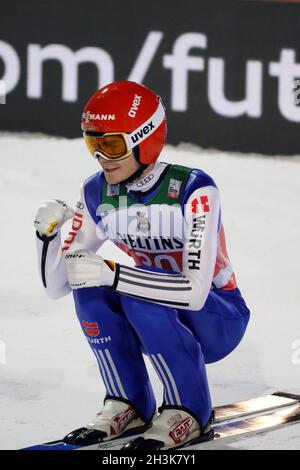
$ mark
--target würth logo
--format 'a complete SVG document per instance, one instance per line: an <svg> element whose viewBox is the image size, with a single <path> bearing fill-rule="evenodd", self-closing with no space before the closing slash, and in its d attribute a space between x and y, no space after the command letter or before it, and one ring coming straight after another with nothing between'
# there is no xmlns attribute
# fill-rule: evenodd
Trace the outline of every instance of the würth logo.
<svg viewBox="0 0 300 470"><path fill-rule="evenodd" d="M97 322L91 322L83 321L83 326L86 333L89 336L95 337L99 335L100 331L99 327Z"/></svg>
<svg viewBox="0 0 300 470"><path fill-rule="evenodd" d="M144 139L147 134L155 129L155 126L151 120L149 123L133 135L131 137L132 143L135 144Z"/></svg>
<svg viewBox="0 0 300 470"><path fill-rule="evenodd" d="M202 210L202 212L204 212L205 213L210 211L210 208L208 202L208 197L206 196L200 196L200 202ZM196 214L199 213L199 200L195 198L192 202L191 204L192 208L192 212Z"/></svg>

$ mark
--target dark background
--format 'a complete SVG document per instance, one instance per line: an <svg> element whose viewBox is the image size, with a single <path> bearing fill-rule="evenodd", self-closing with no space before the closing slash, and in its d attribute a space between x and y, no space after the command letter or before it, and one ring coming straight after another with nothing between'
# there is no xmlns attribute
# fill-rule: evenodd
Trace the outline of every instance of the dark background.
<svg viewBox="0 0 300 470"><path fill-rule="evenodd" d="M9 43L17 51L21 64L21 78L16 88L6 96L6 105L0 105L0 130L40 132L69 137L81 137L80 123L82 108L89 97L98 88L96 67L92 64L80 64L78 100L73 103L62 101L62 70L58 61L50 60L43 66L43 90L41 99L30 99L26 97L27 71L27 49L29 44L61 44L75 51L84 47L98 47L108 52L114 63L114 80L126 80L148 34L152 31L162 31L163 38L143 82L161 95L166 106L168 115L168 143L190 142L209 148L238 151L290 155L300 153L300 122L291 122L282 116L278 107L278 79L269 75L268 69L270 61L278 61L281 49L295 49L300 63L300 5L289 3L242 1L187 0L178 2L169 0L159 1L113 0L109 2L100 0L78 1L34 1L30 0L15 2L5 0L1 2L0 21L0 40ZM226 98L239 101L245 97L245 63L249 60L260 60L263 64L263 112L261 118L240 117L230 118L219 115L211 107L208 101L207 58L218 57L226 60ZM188 72L188 108L186 112L172 111L171 106L172 71L163 67L163 55L172 53L174 41L181 35L189 32L206 34L208 46L204 51L197 48L190 51L190 55L205 58L205 70L201 72ZM0 56L0 80L4 72L4 63Z"/></svg>

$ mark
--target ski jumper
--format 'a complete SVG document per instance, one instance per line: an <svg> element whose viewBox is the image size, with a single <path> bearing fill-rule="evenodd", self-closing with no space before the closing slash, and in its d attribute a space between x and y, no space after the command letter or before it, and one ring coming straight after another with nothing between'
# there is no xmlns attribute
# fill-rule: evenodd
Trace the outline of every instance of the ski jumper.
<svg viewBox="0 0 300 470"><path fill-rule="evenodd" d="M247 326L250 313L240 292L227 252L221 213L219 190L212 178L203 171L157 161L152 171L139 181L130 185L108 185L101 170L86 180L83 185L70 232L62 247L59 234L47 240L37 239L41 277L48 295L55 299L70 292L63 254L82 248L96 252L107 238L134 259L135 267L111 262L111 274L105 281L105 286L73 290L74 301L79 322L98 363L101 376L106 389L106 396L130 402L145 421L150 421L156 407L156 402L142 354L148 356L164 388L163 406L188 410L203 427L209 419L212 409L205 364L216 362L231 353L241 341Z"/></svg>

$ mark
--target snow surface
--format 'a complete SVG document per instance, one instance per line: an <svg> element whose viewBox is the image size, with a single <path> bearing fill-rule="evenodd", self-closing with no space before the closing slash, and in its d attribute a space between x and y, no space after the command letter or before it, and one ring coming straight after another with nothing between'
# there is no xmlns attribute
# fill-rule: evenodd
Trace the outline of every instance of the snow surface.
<svg viewBox="0 0 300 470"><path fill-rule="evenodd" d="M52 138L38 135L15 135L0 134L0 196L2 201L1 224L0 362L4 362L3 351L5 346L6 364L0 364L0 449L16 449L28 445L55 439L86 423L100 407L104 394L94 356L86 342L75 316L71 295L56 301L48 299L43 292L37 268L33 222L36 211L45 200L56 197L75 203L81 183L86 177L98 170L97 163L88 155L82 141ZM183 145L176 148L167 146L160 160L201 168L214 178L221 192L223 217L229 254L235 270L239 286L252 312L252 319L245 339L232 355L219 363L207 366L214 404L218 405L280 390L300 393L300 318L299 253L298 249L300 225L300 158L274 157L220 153ZM228 447L256 449L300 449L300 425L294 425L286 429L242 440ZM102 249L104 256L132 264L131 259L107 242ZM161 398L161 388L150 365L148 365L158 398Z"/></svg>

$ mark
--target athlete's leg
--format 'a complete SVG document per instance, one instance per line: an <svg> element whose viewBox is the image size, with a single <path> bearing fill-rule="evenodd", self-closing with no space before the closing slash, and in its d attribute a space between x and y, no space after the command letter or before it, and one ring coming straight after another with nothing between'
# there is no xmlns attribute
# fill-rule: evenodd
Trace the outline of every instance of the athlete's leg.
<svg viewBox="0 0 300 470"><path fill-rule="evenodd" d="M179 320L177 310L172 308L149 302L138 300L133 297L122 295L120 297L124 313L137 333L143 345L144 350L148 355L164 387L164 401L163 406L170 406L174 408L186 408L205 426L209 419L211 414L211 402L205 367L204 358L200 344L190 330Z"/></svg>
<svg viewBox="0 0 300 470"><path fill-rule="evenodd" d="M201 345L206 364L219 361L228 355L235 349L242 339L246 330L249 319L250 313L240 292L239 289L229 290L220 290L215 289L210 291L209 295L203 309L199 311L180 310L179 315L180 320L187 326Z"/></svg>
<svg viewBox="0 0 300 470"><path fill-rule="evenodd" d="M142 354L140 341L123 313L118 293L105 288L87 288L73 291L74 298L77 315L84 333L97 359L100 371L108 396L117 397L132 404L141 418L145 421L149 421L155 411L156 403Z"/></svg>

